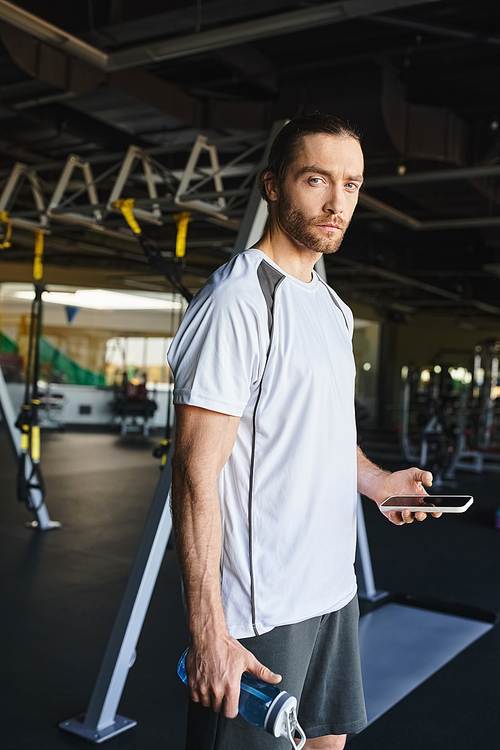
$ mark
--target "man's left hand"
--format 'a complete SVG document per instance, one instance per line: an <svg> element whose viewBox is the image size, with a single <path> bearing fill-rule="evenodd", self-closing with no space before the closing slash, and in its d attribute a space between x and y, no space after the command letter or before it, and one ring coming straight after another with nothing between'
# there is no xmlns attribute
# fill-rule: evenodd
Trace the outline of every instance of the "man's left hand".
<svg viewBox="0 0 500 750"><path fill-rule="evenodd" d="M374 499L378 506L390 496L405 495L414 495L419 496L418 501L423 505L427 505L432 502L423 486L431 487L433 479L431 472L419 469L414 467L392 473L388 473L382 478ZM402 511L382 511L389 520L396 525L411 523L415 520L420 521L426 520L428 512L414 512L406 509ZM430 514L436 518L442 516L441 511Z"/></svg>

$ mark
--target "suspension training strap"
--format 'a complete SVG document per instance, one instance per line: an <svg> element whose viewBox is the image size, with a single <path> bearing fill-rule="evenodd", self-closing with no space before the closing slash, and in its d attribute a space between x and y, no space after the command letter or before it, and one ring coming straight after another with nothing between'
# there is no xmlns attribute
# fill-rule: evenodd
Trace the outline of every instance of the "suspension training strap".
<svg viewBox="0 0 500 750"><path fill-rule="evenodd" d="M44 234L41 232L37 232L36 236L35 249L33 271L33 277L35 281L40 281L43 277L43 262L44 240Z"/></svg>
<svg viewBox="0 0 500 750"><path fill-rule="evenodd" d="M44 236L42 232L37 232L36 236L34 257L33 276L35 283L35 296L37 315L36 319L35 342L35 351L33 373L32 406L31 443L31 457L33 464L39 464L40 460L40 430L38 416L38 411L40 404L40 400L38 396L38 383L40 363L40 341L42 333L42 301L43 285L39 283L43 277L43 264Z"/></svg>
<svg viewBox="0 0 500 750"><path fill-rule="evenodd" d="M121 210L123 215L133 232L138 235L142 233L139 225L135 218L133 213L134 199L121 199L116 201L113 205L114 208Z"/></svg>
<svg viewBox="0 0 500 750"><path fill-rule="evenodd" d="M178 214L175 214L173 218L177 225L176 248L176 258L184 258L186 250L186 246L187 228L188 224L191 220L191 212L182 212Z"/></svg>
<svg viewBox="0 0 500 750"><path fill-rule="evenodd" d="M18 500L26 503L30 510L35 510L31 489L38 489L44 502L45 488L40 466L40 431L38 413L40 402L38 391L38 385L40 362L40 342L42 331L42 324L43 262L44 236L42 232L37 232L35 244L33 271L33 277L35 284L35 297L32 303L29 336L28 354L26 369L26 383L24 400L15 426L21 431L20 452L18 466L17 489ZM28 478L27 463L28 454L31 459L31 471Z"/></svg>
<svg viewBox="0 0 500 750"><path fill-rule="evenodd" d="M121 199L113 202L113 208L121 211L125 219L138 239L144 252L153 268L166 277L173 287L178 290L189 303L194 295L185 287L169 265L165 260L158 249L154 247L148 239L143 233L133 213L134 199Z"/></svg>

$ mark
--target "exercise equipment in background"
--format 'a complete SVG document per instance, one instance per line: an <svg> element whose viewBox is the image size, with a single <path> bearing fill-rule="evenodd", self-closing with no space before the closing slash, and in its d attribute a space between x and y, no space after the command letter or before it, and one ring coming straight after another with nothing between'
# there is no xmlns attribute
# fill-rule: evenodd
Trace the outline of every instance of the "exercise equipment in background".
<svg viewBox="0 0 500 750"><path fill-rule="evenodd" d="M43 530L58 528L62 525L50 519L45 503L45 489L40 460L40 428L39 411L41 404L41 396L39 388L40 362L40 343L42 332L43 290L43 232L39 231L36 234L33 274L35 293L32 305L29 334L28 353L26 365L24 399L19 415L15 418L11 400L4 379L3 374L0 369L0 407L9 431L11 442L17 456L18 465L17 480L17 499L25 504L29 511L35 515L35 520L26 524L28 527ZM3 211L2 221L7 222L7 214Z"/></svg>
<svg viewBox="0 0 500 750"><path fill-rule="evenodd" d="M125 436L129 433L140 433L147 437L150 429L150 423L158 407L157 402L150 395L146 387L145 378L134 378L130 381L126 370L122 376L122 383L114 387L114 398L111 404L112 415L120 424L121 435Z"/></svg>

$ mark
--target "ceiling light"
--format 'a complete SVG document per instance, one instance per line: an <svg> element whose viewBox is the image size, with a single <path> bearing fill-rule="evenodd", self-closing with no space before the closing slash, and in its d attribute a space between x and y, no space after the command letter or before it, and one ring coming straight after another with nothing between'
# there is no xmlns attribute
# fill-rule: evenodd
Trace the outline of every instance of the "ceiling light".
<svg viewBox="0 0 500 750"><path fill-rule="evenodd" d="M74 293L62 292L43 292L43 301L47 303L101 310L169 310L181 308L181 303L170 299L117 292L99 289L93 290L78 290ZM19 291L14 293L15 298L31 300L35 297L33 291Z"/></svg>

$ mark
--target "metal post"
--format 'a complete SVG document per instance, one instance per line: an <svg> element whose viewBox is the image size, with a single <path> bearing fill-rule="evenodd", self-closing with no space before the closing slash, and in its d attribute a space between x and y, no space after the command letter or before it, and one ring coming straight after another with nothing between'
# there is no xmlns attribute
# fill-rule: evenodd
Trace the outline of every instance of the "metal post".
<svg viewBox="0 0 500 750"><path fill-rule="evenodd" d="M0 365L0 414L6 424L12 448L17 457L20 451L20 437L19 432L15 426L16 417L10 396L3 374L2 369Z"/></svg>
<svg viewBox="0 0 500 750"><path fill-rule="evenodd" d="M417 459L412 449L409 438L409 417L410 407L411 385L409 381L407 381L404 386L403 395L402 427L401 430L401 443L404 455L407 461L413 462Z"/></svg>
<svg viewBox="0 0 500 750"><path fill-rule="evenodd" d="M0 412L7 426L11 444L16 457L20 455L20 434L15 426L16 418L9 392L7 388L1 366L0 368ZM29 528L36 528L42 531L60 528L60 522L51 520L40 490L35 487L30 487L30 504L36 516L36 520L24 524ZM26 461L26 478L31 477L32 467L31 460L28 454Z"/></svg>
<svg viewBox="0 0 500 750"><path fill-rule="evenodd" d="M234 247L232 254L233 256L254 245L263 235L268 215L267 204L261 197L258 184L255 182L251 192ZM271 146L278 133L289 120L278 120L273 124L259 168L263 168L267 162L267 160Z"/></svg>
<svg viewBox="0 0 500 750"><path fill-rule="evenodd" d="M319 276L326 282L324 283L328 283L324 258L324 255L320 255L320 256L314 267Z"/></svg>
<svg viewBox="0 0 500 750"><path fill-rule="evenodd" d="M357 499L357 540L356 563L356 573L358 581L358 596L359 598L375 602L387 596L389 592L376 589L375 585L368 541L361 498L358 492Z"/></svg>
<svg viewBox="0 0 500 750"><path fill-rule="evenodd" d="M59 723L60 728L96 743L100 743L136 725L136 721L117 715L117 710L128 674L129 669L135 661L135 650L171 532L172 522L168 499L172 473L171 464L169 460L162 470L153 498L150 510L132 569L112 631L86 714Z"/></svg>

